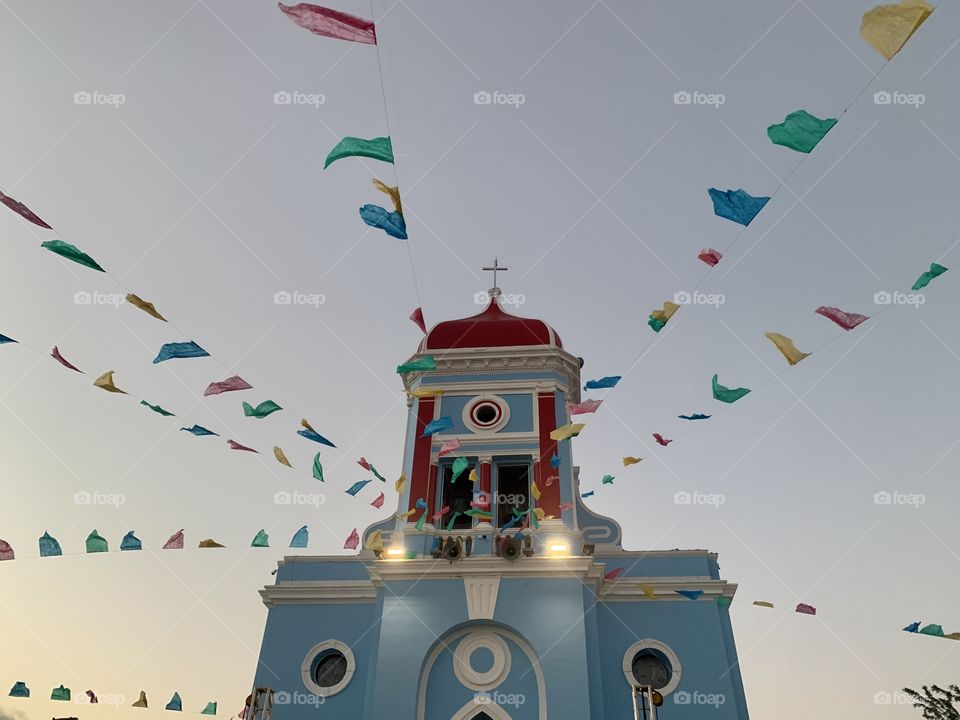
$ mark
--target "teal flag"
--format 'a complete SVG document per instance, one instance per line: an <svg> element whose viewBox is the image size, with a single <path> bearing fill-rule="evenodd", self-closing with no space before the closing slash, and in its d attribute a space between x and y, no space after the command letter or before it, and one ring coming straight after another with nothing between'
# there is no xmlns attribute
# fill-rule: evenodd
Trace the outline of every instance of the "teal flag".
<svg viewBox="0 0 960 720"><path fill-rule="evenodd" d="M733 597L719 596L717 599L717 604L721 607L729 607L732 603Z"/></svg>
<svg viewBox="0 0 960 720"><path fill-rule="evenodd" d="M174 693L171 699L165 707L166 710L173 711L182 711L182 704L181 699L178 692L174 692Z"/></svg>
<svg viewBox="0 0 960 720"><path fill-rule="evenodd" d="M309 532L307 526L303 526L295 533L291 540L290 545L291 548L304 548L308 547Z"/></svg>
<svg viewBox="0 0 960 720"><path fill-rule="evenodd" d="M41 557L56 556L62 556L62 551L59 542L53 537L49 535L46 531L40 539L39 537L39 548Z"/></svg>
<svg viewBox="0 0 960 720"><path fill-rule="evenodd" d="M108 544L107 540L98 534L95 528L88 536L85 542L86 552L91 553L108 552Z"/></svg>
<svg viewBox="0 0 960 720"><path fill-rule="evenodd" d="M14 343L18 342L17 341L7 336L0 334L0 344Z"/></svg>
<svg viewBox="0 0 960 720"><path fill-rule="evenodd" d="M648 317L648 324L655 332L659 333L666 324L666 321L655 318L652 315Z"/></svg>
<svg viewBox="0 0 960 720"><path fill-rule="evenodd" d="M17 681L11 689L9 693L9 697L17 697L30 698L30 691L24 681Z"/></svg>
<svg viewBox="0 0 960 720"><path fill-rule="evenodd" d="M354 483L350 488L344 491L352 496L356 496L359 491L368 483L373 481L368 479Z"/></svg>
<svg viewBox="0 0 960 720"><path fill-rule="evenodd" d="M463 457L459 457L454 460L452 467L453 473L451 480L451 483L455 482L460 475L467 469L469 462L467 458Z"/></svg>
<svg viewBox="0 0 960 720"><path fill-rule="evenodd" d="M260 529L255 536L251 543L251 547L269 547L269 539L267 534L264 529Z"/></svg>
<svg viewBox="0 0 960 720"><path fill-rule="evenodd" d="M185 427L180 428L181 431L186 431L196 436L217 436L218 434L203 427L196 424L189 428Z"/></svg>
<svg viewBox="0 0 960 720"><path fill-rule="evenodd" d="M61 684L59 687L53 689L50 699L58 701L71 701L71 693L70 689L66 688Z"/></svg>
<svg viewBox="0 0 960 720"><path fill-rule="evenodd" d="M216 715L217 709L217 701L210 701L204 709L200 714L205 715Z"/></svg>
<svg viewBox="0 0 960 720"><path fill-rule="evenodd" d="M426 508L416 523L415 526L418 531L422 531L425 523L428 511Z"/></svg>
<svg viewBox="0 0 960 720"><path fill-rule="evenodd" d="M751 196L742 189L721 191L715 188L709 188L708 192L713 202L715 215L728 219L745 226L749 225L755 217L770 199L770 197Z"/></svg>
<svg viewBox="0 0 960 720"><path fill-rule="evenodd" d="M54 253L74 262L103 273L104 269L91 257L74 246L61 240L49 240L41 243L41 247L49 250Z"/></svg>
<svg viewBox="0 0 960 720"><path fill-rule="evenodd" d="M242 402L243 412L246 417L264 418L277 411L282 410L281 406L271 400L267 400L254 407L246 402Z"/></svg>
<svg viewBox="0 0 960 720"><path fill-rule="evenodd" d="M361 218L368 226L382 230L390 236L402 240L408 239L404 218L401 213L394 211L389 211L382 207L374 204L367 204L360 207L359 212Z"/></svg>
<svg viewBox="0 0 960 720"><path fill-rule="evenodd" d="M314 478L322 482L326 481L324 479L323 468L320 459L322 455L318 452L315 457L313 462L313 466L312 470Z"/></svg>
<svg viewBox="0 0 960 720"><path fill-rule="evenodd" d="M740 399L749 393L751 389L745 388L728 388L718 383L718 375L715 374L712 379L712 391L714 399L727 403L733 403Z"/></svg>
<svg viewBox="0 0 960 720"><path fill-rule="evenodd" d="M188 341L184 342L177 342L167 343L162 346L157 356L152 362L155 364L172 359L208 357L210 355L194 341Z"/></svg>
<svg viewBox="0 0 960 720"><path fill-rule="evenodd" d="M142 550L142 545L140 539L135 536L134 531L129 531L122 539L120 547L120 551L127 551Z"/></svg>
<svg viewBox="0 0 960 720"><path fill-rule="evenodd" d="M368 157L390 163L394 162L390 137L379 137L368 140L349 136L342 139L331 151L326 158L324 166L325 169L334 162L347 157L356 156Z"/></svg>
<svg viewBox="0 0 960 720"><path fill-rule="evenodd" d="M613 484L614 479L615 481L615 476L609 475L604 475L601 480L602 484Z"/></svg>
<svg viewBox="0 0 960 720"><path fill-rule="evenodd" d="M396 371L399 375L418 371L431 371L436 369L436 363L433 356L428 355L416 360L405 363L397 367Z"/></svg>
<svg viewBox="0 0 960 720"><path fill-rule="evenodd" d="M921 274L911 289L917 291L927 286L933 279L946 272L949 269L936 263L932 263L929 270Z"/></svg>
<svg viewBox="0 0 960 720"><path fill-rule="evenodd" d="M820 119L801 109L787 115L783 123L771 125L767 129L768 136L773 143L803 153L810 153L836 123L836 118Z"/></svg>
<svg viewBox="0 0 960 720"><path fill-rule="evenodd" d="M944 637L944 632L941 626L937 624L929 624L919 630L919 634L922 634L939 637Z"/></svg>
<svg viewBox="0 0 960 720"><path fill-rule="evenodd" d="M141 400L140 404L145 406L151 410L163 416L174 416L174 414L166 410L158 405L150 405L146 400Z"/></svg>

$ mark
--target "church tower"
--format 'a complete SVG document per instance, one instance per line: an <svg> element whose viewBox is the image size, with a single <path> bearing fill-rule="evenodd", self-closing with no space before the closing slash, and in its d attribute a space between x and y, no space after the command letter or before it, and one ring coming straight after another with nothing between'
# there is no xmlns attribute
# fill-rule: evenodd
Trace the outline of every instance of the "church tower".
<svg viewBox="0 0 960 720"><path fill-rule="evenodd" d="M728 610L737 586L720 579L716 555L705 550L623 551L618 523L589 511L580 496L570 440L562 431L571 421L565 405L580 401L580 359L566 350L557 332L544 321L519 317L504 311L495 278L485 309L472 317L441 322L429 330L402 375L409 408L402 468L405 478L396 514L366 530L359 556L293 556L280 561L275 583L261 590L268 614L248 720L296 720L319 717L342 720L598 720L642 718L665 720L744 720L748 717Z"/></svg>

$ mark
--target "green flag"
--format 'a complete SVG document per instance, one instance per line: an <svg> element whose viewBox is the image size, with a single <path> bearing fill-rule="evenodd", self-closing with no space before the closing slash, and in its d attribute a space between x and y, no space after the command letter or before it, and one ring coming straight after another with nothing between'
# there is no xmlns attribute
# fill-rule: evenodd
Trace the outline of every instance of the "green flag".
<svg viewBox="0 0 960 720"><path fill-rule="evenodd" d="M433 356L428 355L416 360L405 363L397 367L396 371L399 375L418 371L431 371L436 369L436 363Z"/></svg>
<svg viewBox="0 0 960 720"><path fill-rule="evenodd" d="M712 379L712 390L714 399L727 403L733 403L740 399L751 391L747 388L728 388L718 383L718 375L715 374Z"/></svg>
<svg viewBox="0 0 960 720"><path fill-rule="evenodd" d="M94 260L91 257L74 246L61 240L49 240L41 243L41 247L72 261L97 271L104 272L103 268Z"/></svg>
<svg viewBox="0 0 960 720"><path fill-rule="evenodd" d="M269 547L269 539L267 534L264 529L258 531L251 544L251 547Z"/></svg>
<svg viewBox="0 0 960 720"><path fill-rule="evenodd" d="M319 451L315 457L313 463L312 472L314 478L323 482L325 481L324 478L322 465L320 459L321 455Z"/></svg>
<svg viewBox="0 0 960 720"><path fill-rule="evenodd" d="M767 129L768 136L773 143L803 153L809 153L822 139L837 122L836 118L820 119L801 109L787 115L783 123L771 125Z"/></svg>
<svg viewBox="0 0 960 720"><path fill-rule="evenodd" d="M174 414L166 410L158 405L150 405L146 400L141 400L140 404L145 406L155 412L163 416L174 416Z"/></svg>
<svg viewBox="0 0 960 720"><path fill-rule="evenodd" d="M204 709L200 714L205 715L216 715L217 707L217 701L210 701Z"/></svg>
<svg viewBox="0 0 960 720"><path fill-rule="evenodd" d="M451 480L451 483L455 482L460 475L467 469L469 462L466 457L459 457L454 460L452 467L453 473Z"/></svg>
<svg viewBox="0 0 960 720"><path fill-rule="evenodd" d="M325 161L324 168L336 161L347 157L356 156L368 157L390 163L394 162L390 137L380 137L367 140L349 136L342 139L329 153Z"/></svg>
<svg viewBox="0 0 960 720"><path fill-rule="evenodd" d="M61 684L59 687L53 689L51 696L51 700L64 701L71 701L71 693L70 689L66 688Z"/></svg>
<svg viewBox="0 0 960 720"><path fill-rule="evenodd" d="M89 553L108 552L108 544L107 540L99 535L95 528L88 536L86 539L86 552Z"/></svg>
<svg viewBox="0 0 960 720"><path fill-rule="evenodd" d="M246 402L242 402L244 416L249 417L264 418L277 411L283 410L278 404L271 400L267 400L254 407Z"/></svg>
<svg viewBox="0 0 960 720"><path fill-rule="evenodd" d="M933 279L946 272L949 269L936 263L932 263L930 266L930 270L922 273L913 285L911 289L917 291L927 286Z"/></svg>

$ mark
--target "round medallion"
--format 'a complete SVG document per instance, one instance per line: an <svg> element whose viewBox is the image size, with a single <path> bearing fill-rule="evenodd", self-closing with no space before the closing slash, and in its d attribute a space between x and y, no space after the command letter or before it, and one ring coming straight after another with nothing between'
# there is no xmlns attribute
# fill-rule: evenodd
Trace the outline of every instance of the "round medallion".
<svg viewBox="0 0 960 720"><path fill-rule="evenodd" d="M463 685L475 691L485 691L495 689L509 674L511 663L510 651L505 641L498 634L488 631L478 631L466 635L456 648L453 659L455 674Z"/></svg>

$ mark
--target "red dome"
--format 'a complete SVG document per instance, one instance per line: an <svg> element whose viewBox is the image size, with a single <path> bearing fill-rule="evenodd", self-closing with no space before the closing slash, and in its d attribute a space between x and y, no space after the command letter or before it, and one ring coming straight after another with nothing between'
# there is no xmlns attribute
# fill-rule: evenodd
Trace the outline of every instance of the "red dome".
<svg viewBox="0 0 960 720"><path fill-rule="evenodd" d="M562 341L553 329L542 320L524 318L509 314L499 306L499 293L491 292L489 305L484 311L471 317L441 322L431 329L421 345L422 350L525 346L553 346L562 349Z"/></svg>

